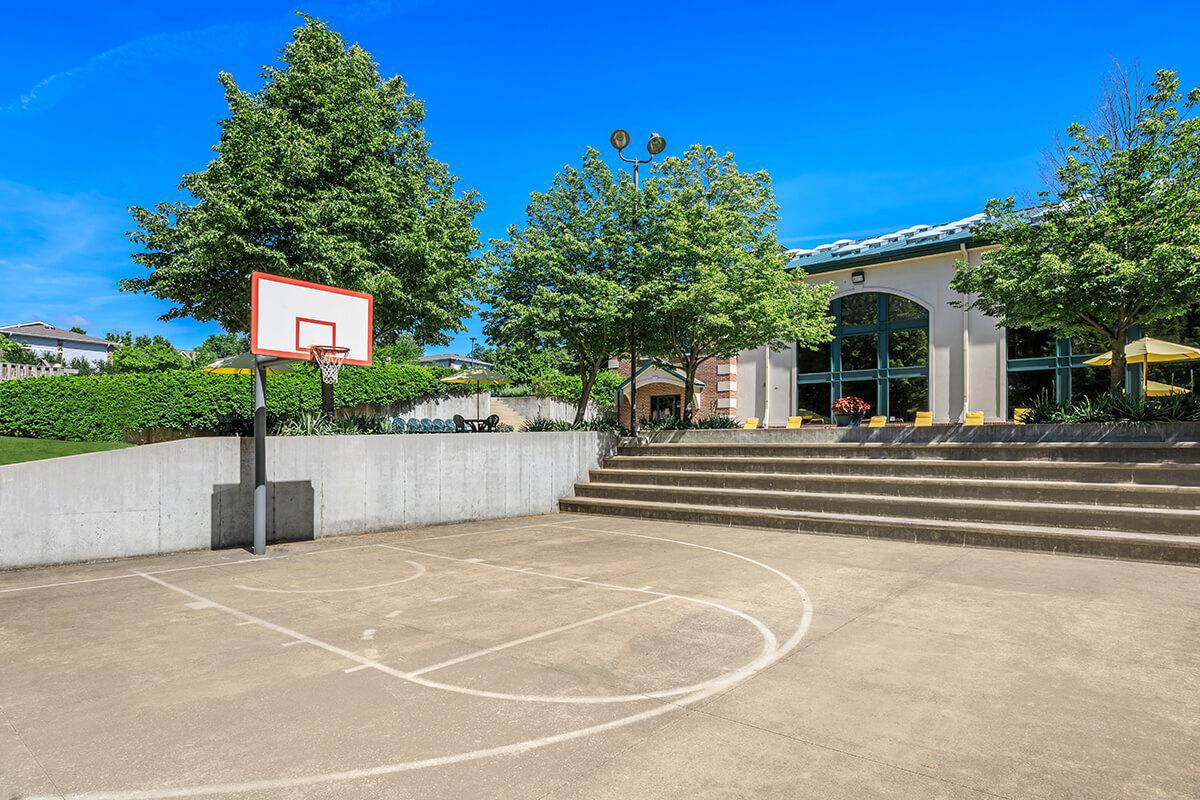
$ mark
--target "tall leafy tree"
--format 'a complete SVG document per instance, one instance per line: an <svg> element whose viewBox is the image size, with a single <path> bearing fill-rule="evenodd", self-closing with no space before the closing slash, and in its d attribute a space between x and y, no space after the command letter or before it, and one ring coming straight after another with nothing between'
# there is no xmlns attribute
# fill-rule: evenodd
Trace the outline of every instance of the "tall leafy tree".
<svg viewBox="0 0 1200 800"><path fill-rule="evenodd" d="M479 242L472 220L482 205L474 192L459 193L449 167L431 156L423 129L424 109L399 76L383 80L370 55L358 45L348 47L326 24L307 17L281 55L281 66L264 68L262 89L247 93L225 72L219 76L229 108L213 160L204 170L183 176L181 186L193 200L130 208L138 228L129 235L142 249L133 259L151 270L150 275L121 281L124 290L144 292L174 303L163 319L185 317L218 322L229 332L246 332L250 326L249 275L256 270L370 292L375 296L375 336L385 342L409 332L419 343L444 343L474 309L468 300L477 287L478 269L470 254Z"/></svg>
<svg viewBox="0 0 1200 800"><path fill-rule="evenodd" d="M208 336L194 352L193 367L202 368L220 359L239 355L249 351L250 343L247 335L235 333L221 333Z"/></svg>
<svg viewBox="0 0 1200 800"><path fill-rule="evenodd" d="M630 229L620 210L629 206L630 185L627 178L616 178L596 150L589 148L580 167L566 166L558 173L548 191L532 194L524 227L510 226L507 239L493 240L486 259L492 271L488 279L487 299L491 309L484 312L485 332L491 342L514 353L559 350L565 354L583 383L576 410L576 421L583 421L594 383L611 355L622 351L627 289L620 280L630 253Z"/></svg>
<svg viewBox="0 0 1200 800"><path fill-rule="evenodd" d="M1088 124L1074 123L1067 130L1068 144L1051 154L1046 186L1035 209L1019 210L1012 197L987 203L988 222L976 234L993 239L1000 247L983 255L979 266L959 262L952 288L970 297L968 304L999 320L999 324L1102 337L1114 354L1108 382L1112 394L1123 392L1126 336L1132 327L1181 316L1200 293L1200 121L1194 114L1200 88L1182 95L1176 73L1160 69L1149 88L1118 67L1107 83L1096 118Z"/></svg>
<svg viewBox="0 0 1200 800"><path fill-rule="evenodd" d="M694 386L698 369L710 359L733 357L740 351L774 343L795 342L806 348L831 339L833 323L828 311L833 284L807 285L802 271L785 269L789 258L776 239L777 207L768 172L741 172L731 153L722 155L709 146L693 145L680 157L667 158L656 165L644 196L644 247L650 278L641 288L656 300L644 320L650 353L680 366L685 376L684 418L691 419L694 413Z"/></svg>

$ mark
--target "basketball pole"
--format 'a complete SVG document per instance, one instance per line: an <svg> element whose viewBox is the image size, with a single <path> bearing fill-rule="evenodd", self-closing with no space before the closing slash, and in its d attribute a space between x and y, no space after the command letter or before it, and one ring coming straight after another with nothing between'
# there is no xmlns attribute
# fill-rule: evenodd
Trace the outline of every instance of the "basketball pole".
<svg viewBox="0 0 1200 800"><path fill-rule="evenodd" d="M254 423L255 457L253 531L253 555L265 555L267 535L267 487L266 464L266 440L267 414L265 398L266 382L266 359L256 355L254 373L254 396L255 400Z"/></svg>

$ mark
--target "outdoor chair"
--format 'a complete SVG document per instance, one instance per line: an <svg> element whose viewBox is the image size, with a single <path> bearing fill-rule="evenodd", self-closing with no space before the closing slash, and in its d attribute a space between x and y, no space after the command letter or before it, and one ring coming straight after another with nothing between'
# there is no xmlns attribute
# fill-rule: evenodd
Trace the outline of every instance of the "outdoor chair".
<svg viewBox="0 0 1200 800"><path fill-rule="evenodd" d="M933 416L931 411L918 411L915 416L914 425L916 427L932 427L932 418Z"/></svg>
<svg viewBox="0 0 1200 800"><path fill-rule="evenodd" d="M1024 419L1031 409L1028 408L1019 407L1014 409L1013 420L1014 424L1022 425L1026 424Z"/></svg>
<svg viewBox="0 0 1200 800"><path fill-rule="evenodd" d="M432 419L427 418L422 418L420 421L420 428L422 433L430 433L434 431Z"/></svg>
<svg viewBox="0 0 1200 800"><path fill-rule="evenodd" d="M483 424L483 429L488 432L494 432L500 421L499 415L491 414L486 419Z"/></svg>
<svg viewBox="0 0 1200 800"><path fill-rule="evenodd" d="M759 418L755 418L751 417L746 419L744 425L744 429L749 430L757 429L759 424Z"/></svg>
<svg viewBox="0 0 1200 800"><path fill-rule="evenodd" d="M964 423L965 426L980 426L984 424L985 418L984 412L967 412L965 416Z"/></svg>
<svg viewBox="0 0 1200 800"><path fill-rule="evenodd" d="M422 433L420 420L416 418L409 418L407 424L407 432L412 433Z"/></svg>
<svg viewBox="0 0 1200 800"><path fill-rule="evenodd" d="M403 418L396 417L390 420L388 428L390 433L396 434L405 433L406 427Z"/></svg>
<svg viewBox="0 0 1200 800"><path fill-rule="evenodd" d="M885 416L872 416L868 422L868 428L880 428L884 427L889 419Z"/></svg>
<svg viewBox="0 0 1200 800"><path fill-rule="evenodd" d="M797 429L803 426L804 418L800 416L789 416L787 421L786 428L789 429Z"/></svg>
<svg viewBox="0 0 1200 800"><path fill-rule="evenodd" d="M432 431L435 433L441 433L446 432L443 420L439 418L432 419Z"/></svg>
<svg viewBox="0 0 1200 800"><path fill-rule="evenodd" d="M453 417L454 428L456 432L470 432L470 427L466 422L464 417L459 414L455 414Z"/></svg>

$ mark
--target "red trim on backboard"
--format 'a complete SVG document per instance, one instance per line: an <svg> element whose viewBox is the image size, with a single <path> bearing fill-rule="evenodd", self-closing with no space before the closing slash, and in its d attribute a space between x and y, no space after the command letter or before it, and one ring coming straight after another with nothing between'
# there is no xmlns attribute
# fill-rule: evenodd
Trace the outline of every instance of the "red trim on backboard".
<svg viewBox="0 0 1200 800"><path fill-rule="evenodd" d="M301 323L307 323L315 325L322 325L332 328L329 346L333 347L337 347L336 330L336 323L324 320L302 317L297 317L295 328L295 347L296 351L301 352L308 350L309 348L302 347L300 343Z"/></svg>
<svg viewBox="0 0 1200 800"><path fill-rule="evenodd" d="M368 366L372 363L373 347L373 298L371 294L260 272L253 272L251 278L252 311L251 326L251 353L301 360L311 359L311 354L304 352L291 352L262 349L258 347L257 335L259 282L265 280L306 287L339 294L363 298L367 301L368 321L368 337L366 358L361 360L345 360L345 364ZM297 330L301 320L313 323L335 325L327 321L302 318L297 318Z"/></svg>

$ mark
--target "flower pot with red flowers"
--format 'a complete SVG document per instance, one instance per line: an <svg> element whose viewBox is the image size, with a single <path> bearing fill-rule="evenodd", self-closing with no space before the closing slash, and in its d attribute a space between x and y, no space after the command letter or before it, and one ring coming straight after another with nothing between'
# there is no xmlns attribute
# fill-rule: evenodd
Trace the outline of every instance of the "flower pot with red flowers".
<svg viewBox="0 0 1200 800"><path fill-rule="evenodd" d="M864 417L871 409L871 405L862 398L854 396L848 396L837 399L834 403L832 408L835 423L840 426L849 427L858 427Z"/></svg>

